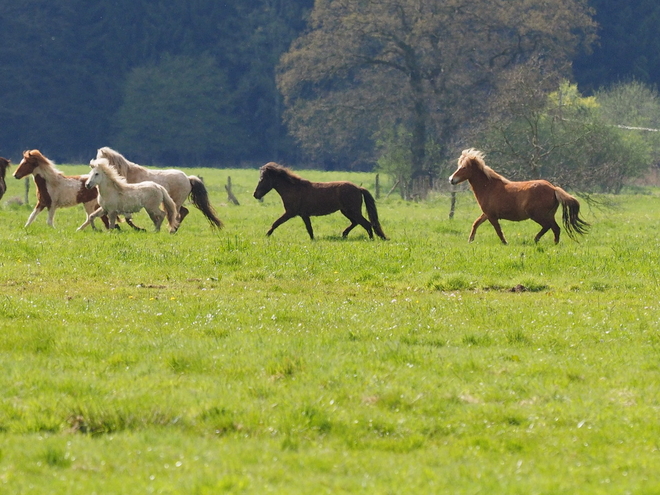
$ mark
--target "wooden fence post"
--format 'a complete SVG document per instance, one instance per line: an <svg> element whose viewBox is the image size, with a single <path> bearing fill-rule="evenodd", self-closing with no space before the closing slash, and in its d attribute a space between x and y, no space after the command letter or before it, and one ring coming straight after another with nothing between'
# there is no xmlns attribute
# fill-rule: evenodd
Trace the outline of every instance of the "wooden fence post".
<svg viewBox="0 0 660 495"><path fill-rule="evenodd" d="M228 195L228 200L232 202L232 203L236 205L240 205L239 201L237 199L233 193L232 191L231 178L232 177L228 176L227 183L225 187L226 190Z"/></svg>
<svg viewBox="0 0 660 495"><path fill-rule="evenodd" d="M451 202L450 206L449 219L453 219L455 211L456 199L456 191L452 191L451 194Z"/></svg>
<svg viewBox="0 0 660 495"><path fill-rule="evenodd" d="M375 198L378 199L380 198L380 191L379 174L376 174L375 181Z"/></svg>
<svg viewBox="0 0 660 495"><path fill-rule="evenodd" d="M29 205L29 196L30 182L28 177L26 177L24 181L25 185L25 195L24 199L25 199L24 203L25 205Z"/></svg>

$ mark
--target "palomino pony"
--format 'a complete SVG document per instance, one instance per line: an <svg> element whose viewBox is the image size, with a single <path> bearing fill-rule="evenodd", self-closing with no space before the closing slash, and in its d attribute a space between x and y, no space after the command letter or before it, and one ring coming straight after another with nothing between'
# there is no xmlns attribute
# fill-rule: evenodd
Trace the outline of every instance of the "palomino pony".
<svg viewBox="0 0 660 495"><path fill-rule="evenodd" d="M6 158L0 157L0 200L4 196L7 187L6 185L5 178L7 169L10 165L10 161Z"/></svg>
<svg viewBox="0 0 660 495"><path fill-rule="evenodd" d="M210 203L207 190L201 179L195 176L188 176L182 171L173 169L165 170L148 169L132 162L116 151L108 147L104 147L97 150L97 158L104 158L108 160L109 164L117 170L119 174L125 178L128 183L138 183L144 181L152 181L164 186L177 207L180 224L190 211L182 205L189 196L192 202L205 216L213 228L222 228L223 224Z"/></svg>
<svg viewBox="0 0 660 495"><path fill-rule="evenodd" d="M56 209L62 207L69 207L82 203L88 216L99 207L96 190L89 190L83 186L88 176L66 176L54 166L50 160L43 156L41 152L37 149L23 152L23 158L13 175L17 180L32 174L36 186L37 204L28 219L25 227L29 226L44 208L48 208L48 226L55 227L53 222ZM107 217L102 219L107 226ZM96 230L93 222L92 227Z"/></svg>
<svg viewBox="0 0 660 495"><path fill-rule="evenodd" d="M91 171L89 177L84 184L88 191L98 187L98 200L100 207L89 215L87 219L77 230L82 230L95 218L107 213L110 228L114 228L118 215L124 215L128 222L132 214L145 208L153 222L158 232L163 220L166 216L170 227L170 233L175 233L179 225L176 206L164 187L152 181L145 181L135 184L130 184L112 167L108 163L107 159L98 159L90 161ZM165 208L165 213L160 208L161 202Z"/></svg>
<svg viewBox="0 0 660 495"><path fill-rule="evenodd" d="M269 162L260 168L260 178L253 195L256 199L260 199L272 189L276 190L281 197L285 208L285 213L273 223L266 236L270 236L279 225L296 216L300 216L303 220L311 239L314 239L310 217L330 214L339 210L352 222L343 232L343 237L347 236L352 229L359 224L366 230L370 238L373 238L373 231L383 239L387 239L380 225L374 199L368 190L346 181L326 182L312 182L304 179L289 170L273 162ZM364 197L369 221L362 214L362 201Z"/></svg>
<svg viewBox="0 0 660 495"><path fill-rule="evenodd" d="M448 180L454 185L468 180L483 213L473 224L468 242L473 242L478 226L487 220L492 224L502 243L507 244L499 223L500 219L515 221L531 219L541 225L541 230L535 237L535 243L549 230L553 231L555 244L559 242L560 228L555 219L555 213L561 203L563 212L563 223L567 233L571 239L575 240L575 234L584 235L590 225L579 217L580 204L577 199L567 193L562 189L544 180L537 180L518 182L510 181L498 174L484 163L484 154L472 148L463 151L458 160L458 167Z"/></svg>

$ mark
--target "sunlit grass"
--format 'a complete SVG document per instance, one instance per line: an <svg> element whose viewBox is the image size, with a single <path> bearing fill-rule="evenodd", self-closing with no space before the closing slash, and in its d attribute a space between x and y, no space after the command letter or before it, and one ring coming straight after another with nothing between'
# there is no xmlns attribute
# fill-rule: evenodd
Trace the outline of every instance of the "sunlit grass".
<svg viewBox="0 0 660 495"><path fill-rule="evenodd" d="M480 228L474 243L467 245L467 235L478 210L469 192L460 192L456 217L448 220L449 198L441 194L424 203L405 203L393 195L377 203L388 241L371 241L357 228L345 240L340 237L348 222L340 214L312 219L318 239L310 242L301 219L291 219L267 239L264 234L283 209L274 191L261 203L250 197L259 175L255 170L199 170L190 171L203 176L226 229L216 234L194 207L177 234L74 231L85 218L81 208L59 210L54 231L47 226L44 212L27 230L22 227L32 208L7 203L23 193L23 184L8 178L10 189L1 203L0 300L0 486L9 493L318 493L556 493L653 492L659 490L658 425L654 418L660 405L658 249L656 194L621 196L617 210L584 211L593 231L577 244L564 237L557 247L549 236L536 245L531 241L538 229L532 222L502 224L510 244L504 247L487 223ZM307 173L313 180L347 178L373 189L373 174ZM229 174L241 206L227 204L224 185ZM134 221L150 228L143 212Z"/></svg>

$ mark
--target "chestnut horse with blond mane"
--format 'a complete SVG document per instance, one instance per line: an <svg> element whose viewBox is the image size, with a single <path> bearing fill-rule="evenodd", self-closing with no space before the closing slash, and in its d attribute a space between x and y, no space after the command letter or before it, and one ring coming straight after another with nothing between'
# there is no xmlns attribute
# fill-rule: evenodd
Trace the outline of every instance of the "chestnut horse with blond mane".
<svg viewBox="0 0 660 495"><path fill-rule="evenodd" d="M578 200L560 188L545 180L536 180L517 182L506 179L485 164L483 153L474 149L468 149L463 151L458 160L458 167L448 180L454 185L467 180L469 183L482 211L482 215L473 223L468 242L473 242L478 227L487 220L492 224L502 243L507 244L499 223L500 219L512 221L519 221L530 219L541 225L541 230L534 239L536 243L549 230L553 231L555 244L559 242L560 228L554 217L560 204L562 207L564 228L571 239L576 240L576 234L587 234L589 224L579 217L580 205Z"/></svg>
<svg viewBox="0 0 660 495"><path fill-rule="evenodd" d="M179 224L185 218L189 211L183 204L189 196L192 202L204 215L212 227L220 229L224 226L209 201L207 189L201 179L194 175L189 176L180 170L172 169L165 170L157 169L149 169L128 160L120 153L108 147L103 147L97 150L97 159L104 158L108 160L109 164L117 170L119 174L125 178L128 183L138 183L144 181L152 181L161 185L165 188L177 207Z"/></svg>
<svg viewBox="0 0 660 495"><path fill-rule="evenodd" d="M44 208L48 208L48 225L54 228L54 216L57 208L74 206L82 203L88 216L98 208L97 195L97 190L88 190L83 186L88 176L66 176L48 159L37 149L23 152L23 158L13 175L17 179L21 179L26 176L32 174L36 186L37 204L27 220L25 227L29 226ZM107 217L102 217L103 222L107 225ZM92 222L92 227L96 230L95 226Z"/></svg>
<svg viewBox="0 0 660 495"><path fill-rule="evenodd" d="M272 189L276 190L281 197L285 208L285 213L274 222L267 233L269 237L279 225L296 216L300 216L304 222L310 238L314 239L310 217L330 214L339 211L352 222L342 233L345 238L351 230L359 224L366 230L371 239L374 232L383 239L387 239L380 224L374 199L368 190L347 181L323 182L312 182L299 176L288 169L273 162L269 162L260 168L260 178L253 195L256 199L260 199ZM364 198L369 221L362 214L362 204Z"/></svg>

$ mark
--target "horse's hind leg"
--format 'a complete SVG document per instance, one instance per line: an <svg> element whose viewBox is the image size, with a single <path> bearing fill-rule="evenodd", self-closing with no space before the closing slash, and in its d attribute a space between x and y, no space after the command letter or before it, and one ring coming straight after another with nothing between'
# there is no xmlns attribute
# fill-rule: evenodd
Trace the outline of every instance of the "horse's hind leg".
<svg viewBox="0 0 660 495"><path fill-rule="evenodd" d="M560 233L560 227L556 222L554 218L549 220L542 223L541 221L535 220L538 224L539 223L542 227L541 231L535 236L534 241L538 243L541 238L547 231L551 229L554 234L554 242L556 245L559 241Z"/></svg>
<svg viewBox="0 0 660 495"><path fill-rule="evenodd" d="M359 213L350 213L344 210L341 210L342 214L348 218L351 222L351 225L345 229L343 233L343 237L347 237L348 233L356 226L359 224L366 230L370 238L373 239L373 229L370 222Z"/></svg>
<svg viewBox="0 0 660 495"><path fill-rule="evenodd" d="M351 221L351 224L343 231L342 236L342 237L346 238L353 228L357 226L359 224L355 223L357 222Z"/></svg>
<svg viewBox="0 0 660 495"><path fill-rule="evenodd" d="M148 210L148 213L155 226L156 232L159 232L163 221L166 215L160 208L153 210Z"/></svg>
<svg viewBox="0 0 660 495"><path fill-rule="evenodd" d="M178 217L179 225L183 220L187 215L188 215L189 211L186 207L182 206L179 209L179 219Z"/></svg>
<svg viewBox="0 0 660 495"><path fill-rule="evenodd" d="M144 232L147 230L144 228L142 228L134 224L131 217L129 216L124 216L126 223L135 230L138 231Z"/></svg>

